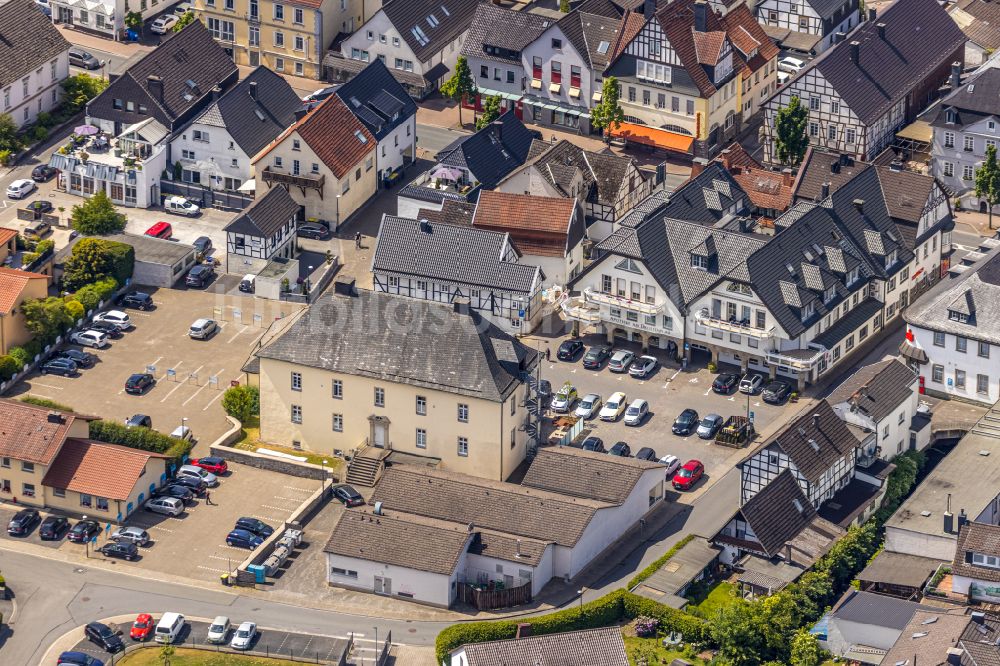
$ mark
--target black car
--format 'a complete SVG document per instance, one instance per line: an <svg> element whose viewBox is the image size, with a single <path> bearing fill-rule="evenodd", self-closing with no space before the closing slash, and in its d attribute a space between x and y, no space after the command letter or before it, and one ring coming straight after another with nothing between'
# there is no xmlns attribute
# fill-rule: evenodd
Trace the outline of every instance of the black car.
<svg viewBox="0 0 1000 666"><path fill-rule="evenodd" d="M177 483L171 483L157 489L153 494L154 497L163 496L174 497L188 503L192 503L195 498L195 493L190 487Z"/></svg>
<svg viewBox="0 0 1000 666"><path fill-rule="evenodd" d="M627 458L631 456L630 446L625 442L619 441L608 451L609 455L623 457Z"/></svg>
<svg viewBox="0 0 1000 666"><path fill-rule="evenodd" d="M265 539L272 535L274 531L272 527L258 519L249 517L241 517L236 522L234 529L244 529Z"/></svg>
<svg viewBox="0 0 1000 666"><path fill-rule="evenodd" d="M125 650L124 644L116 632L106 625L98 622L93 622L85 625L85 635L88 640L96 644L109 652L114 653Z"/></svg>
<svg viewBox="0 0 1000 666"><path fill-rule="evenodd" d="M135 414L125 421L126 428L143 427L152 428L151 416L142 414Z"/></svg>
<svg viewBox="0 0 1000 666"><path fill-rule="evenodd" d="M206 264L200 264L191 268L186 277L185 282L187 286L200 288L205 286L215 275L213 267Z"/></svg>
<svg viewBox="0 0 1000 666"><path fill-rule="evenodd" d="M107 321L93 321L87 325L88 329L103 332L108 338L117 339L123 337L124 333L115 323Z"/></svg>
<svg viewBox="0 0 1000 666"><path fill-rule="evenodd" d="M726 395L730 394L737 388L739 381L739 375L731 373L724 373L717 376L712 385L712 390L716 393Z"/></svg>
<svg viewBox="0 0 1000 666"><path fill-rule="evenodd" d="M54 208L52 202L45 200L37 200L30 203L27 207L28 209L40 214L47 213L51 213Z"/></svg>
<svg viewBox="0 0 1000 666"><path fill-rule="evenodd" d="M206 236L202 236L194 240L193 245L199 254L205 255L213 246L211 239Z"/></svg>
<svg viewBox="0 0 1000 666"><path fill-rule="evenodd" d="M156 381L154 375L147 373L135 373L128 378L125 384L125 392L134 395L142 395L146 390L154 385Z"/></svg>
<svg viewBox="0 0 1000 666"><path fill-rule="evenodd" d="M656 452L652 448L648 447L643 447L636 453L635 458L639 460L644 460L648 461L657 462L658 458Z"/></svg>
<svg viewBox="0 0 1000 666"><path fill-rule="evenodd" d="M297 236L310 239L323 240L329 236L329 230L323 225L311 223L306 223L297 227Z"/></svg>
<svg viewBox="0 0 1000 666"><path fill-rule="evenodd" d="M764 389L762 393L762 398L766 403L773 404L781 404L788 398L792 391L791 387L787 382L776 380L768 384Z"/></svg>
<svg viewBox="0 0 1000 666"><path fill-rule="evenodd" d="M582 363L584 368L589 369L600 369L611 354L611 348L607 346L599 345L590 348L585 355Z"/></svg>
<svg viewBox="0 0 1000 666"><path fill-rule="evenodd" d="M57 353L53 358L60 358L72 360L79 368L89 368L93 366L97 359L95 355L83 351L71 349L67 349Z"/></svg>
<svg viewBox="0 0 1000 666"><path fill-rule="evenodd" d="M67 535L67 539L72 542L81 543L88 541L99 533L101 529L98 523L92 520L81 520L72 527Z"/></svg>
<svg viewBox="0 0 1000 666"><path fill-rule="evenodd" d="M9 535L20 536L27 535L40 519L40 514L36 509L26 508L17 512L9 522L7 530Z"/></svg>
<svg viewBox="0 0 1000 666"><path fill-rule="evenodd" d="M63 534L69 526L68 520L60 516L48 516L42 522L39 528L39 537L43 540L57 540L62 538Z"/></svg>
<svg viewBox="0 0 1000 666"><path fill-rule="evenodd" d="M346 484L341 484L331 488L335 497L344 504L349 507L364 505L365 501L359 492L351 486Z"/></svg>
<svg viewBox="0 0 1000 666"><path fill-rule="evenodd" d="M117 541L111 541L104 544L99 550L103 554L108 557L123 559L129 561L133 561L139 557L138 547L133 542Z"/></svg>
<svg viewBox="0 0 1000 666"><path fill-rule="evenodd" d="M152 298L148 293L142 292L131 292L122 296L119 300L118 304L123 307L132 308L140 310L149 310L154 308L154 303Z"/></svg>
<svg viewBox="0 0 1000 666"><path fill-rule="evenodd" d="M560 360L574 360L584 349L584 345L582 341L577 339L567 340L561 343L557 352L557 358Z"/></svg>
<svg viewBox="0 0 1000 666"><path fill-rule="evenodd" d="M48 165L43 164L34 167L31 173L32 180L36 182L46 182L56 175L57 171L56 169Z"/></svg>
<svg viewBox="0 0 1000 666"><path fill-rule="evenodd" d="M172 485L179 485L187 488L197 495L201 495L207 487L207 484L200 478L196 478L192 476L179 476L172 480Z"/></svg>
<svg viewBox="0 0 1000 666"><path fill-rule="evenodd" d="M77 364L73 361L67 358L54 358L44 363L39 369L39 372L44 375L47 374L56 374L69 377L75 375L78 370Z"/></svg>
<svg viewBox="0 0 1000 666"><path fill-rule="evenodd" d="M689 408L684 410L676 419L672 426L672 432L677 435L690 435L694 430L699 425L700 421L698 413L694 410Z"/></svg>
<svg viewBox="0 0 1000 666"><path fill-rule="evenodd" d="M601 453L606 452L602 439L595 436L590 436L584 440L581 446L582 450L591 451Z"/></svg>

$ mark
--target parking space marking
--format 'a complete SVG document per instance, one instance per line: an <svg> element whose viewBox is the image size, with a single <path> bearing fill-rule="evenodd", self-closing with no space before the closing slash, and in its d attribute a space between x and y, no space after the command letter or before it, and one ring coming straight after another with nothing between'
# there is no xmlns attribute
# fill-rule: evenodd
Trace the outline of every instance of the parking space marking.
<svg viewBox="0 0 1000 666"><path fill-rule="evenodd" d="M273 496L274 499L286 501L297 502L301 502L304 500L301 498L291 498L279 496Z"/></svg>
<svg viewBox="0 0 1000 666"><path fill-rule="evenodd" d="M200 565L196 565L195 567L203 570L212 571L218 573L229 573L229 571L212 567L208 567Z"/></svg>
<svg viewBox="0 0 1000 666"><path fill-rule="evenodd" d="M213 398L204 406L202 411L206 411L210 408L212 404L222 396L224 392L222 390L218 390Z"/></svg>
<svg viewBox="0 0 1000 666"><path fill-rule="evenodd" d="M167 370L171 369L175 370L180 367L183 363L184 361L182 360ZM168 375L165 371L158 379L157 381L159 381L163 379Z"/></svg>
<svg viewBox="0 0 1000 666"><path fill-rule="evenodd" d="M291 486L283 486L283 488L290 490L306 493L311 493L315 491L315 488L303 488Z"/></svg>
<svg viewBox="0 0 1000 666"><path fill-rule="evenodd" d="M208 557L212 559L215 559L225 561L231 561L232 557L228 557L213 555L209 555Z"/></svg>
<svg viewBox="0 0 1000 666"><path fill-rule="evenodd" d="M286 507L275 506L263 504L262 503L261 507L275 510L279 511L283 511L290 512L290 509Z"/></svg>
<svg viewBox="0 0 1000 666"><path fill-rule="evenodd" d="M65 387L62 387L45 384L36 381L32 382L32 387L38 386L55 390L65 390Z"/></svg>
<svg viewBox="0 0 1000 666"><path fill-rule="evenodd" d="M227 342L227 344L231 344L242 334L250 327L244 324L240 324L242 325L242 329L235 333Z"/></svg>
<svg viewBox="0 0 1000 666"><path fill-rule="evenodd" d="M186 406L189 402L199 395L209 384L207 383L198 388L198 390L182 403L182 406ZM222 368L213 375L211 375L217 377L225 370Z"/></svg>
<svg viewBox="0 0 1000 666"><path fill-rule="evenodd" d="M266 516L255 514L253 514L252 517L262 520L267 521L279 522L283 520L282 518L278 518L270 516Z"/></svg>
<svg viewBox="0 0 1000 666"><path fill-rule="evenodd" d="M160 402L164 402L177 390L188 383L186 380L176 382L176 386L168 392L168 394L162 398ZM202 365L197 368L197 369L188 375L195 374L204 366Z"/></svg>

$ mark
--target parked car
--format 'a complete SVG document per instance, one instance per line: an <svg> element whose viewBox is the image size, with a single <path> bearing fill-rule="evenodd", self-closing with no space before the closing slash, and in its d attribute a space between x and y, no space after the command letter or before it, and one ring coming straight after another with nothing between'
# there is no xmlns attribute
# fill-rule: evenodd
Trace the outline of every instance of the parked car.
<svg viewBox="0 0 1000 666"><path fill-rule="evenodd" d="M216 487L219 483L218 478L212 473L198 466L186 464L178 468L177 473L177 477L189 477L201 479L208 487Z"/></svg>
<svg viewBox="0 0 1000 666"><path fill-rule="evenodd" d="M590 348L584 356L583 361L583 367L587 369L600 369L606 360L611 356L611 348L603 345L598 345Z"/></svg>
<svg viewBox="0 0 1000 666"><path fill-rule="evenodd" d="M90 329L104 333L109 339L119 339L123 337L124 333L115 323L108 321L100 321L96 320L91 322L88 326Z"/></svg>
<svg viewBox="0 0 1000 666"><path fill-rule="evenodd" d="M654 372L658 366L658 362L656 358L647 355L640 357L634 361L629 369L630 376L638 378L644 378Z"/></svg>
<svg viewBox="0 0 1000 666"><path fill-rule="evenodd" d="M642 399L635 399L626 410L624 418L624 424L630 426L637 426L642 424L649 412L647 401Z"/></svg>
<svg viewBox="0 0 1000 666"><path fill-rule="evenodd" d="M156 381L155 377L149 373L136 373L129 376L125 383L125 392L132 395L142 395L148 389L155 385Z"/></svg>
<svg viewBox="0 0 1000 666"><path fill-rule="evenodd" d="M179 18L178 16L171 14L164 14L154 20L149 29L155 34L164 35L178 22Z"/></svg>
<svg viewBox="0 0 1000 666"><path fill-rule="evenodd" d="M65 651L58 656L57 664L71 666L104 666L104 662L86 653L77 651Z"/></svg>
<svg viewBox="0 0 1000 666"><path fill-rule="evenodd" d="M682 490L690 490L698 480L700 480L704 473L704 466L699 460L688 460L678 471L672 480L672 484L675 489Z"/></svg>
<svg viewBox="0 0 1000 666"><path fill-rule="evenodd" d="M619 441L608 451L609 455L629 458L631 454L630 446L624 441Z"/></svg>
<svg viewBox="0 0 1000 666"><path fill-rule="evenodd" d="M152 424L151 417L144 414L135 414L125 421L126 428L143 427L151 428Z"/></svg>
<svg viewBox="0 0 1000 666"><path fill-rule="evenodd" d="M93 366L97 359L95 355L83 351L72 349L66 349L57 353L53 358L63 358L71 360L80 368L89 368Z"/></svg>
<svg viewBox="0 0 1000 666"><path fill-rule="evenodd" d="M78 370L76 363L69 359L65 358L54 358L43 363L39 369L40 374L44 375L49 374L55 374L68 377L76 374Z"/></svg>
<svg viewBox="0 0 1000 666"><path fill-rule="evenodd" d="M602 401L599 395L590 393L586 395L579 403L574 413L578 418L591 419L601 406Z"/></svg>
<svg viewBox="0 0 1000 666"><path fill-rule="evenodd" d="M567 382L553 397L550 404L550 408L555 412L560 413L568 413L572 408L578 398L577 389Z"/></svg>
<svg viewBox="0 0 1000 666"><path fill-rule="evenodd" d="M179 498L164 496L159 496L149 500L144 504L144 508L149 511L175 517L184 512L184 503Z"/></svg>
<svg viewBox="0 0 1000 666"><path fill-rule="evenodd" d="M149 543L150 539L149 533L141 528L134 526L122 526L110 534L110 539L114 541L132 543L138 546L144 546Z"/></svg>
<svg viewBox="0 0 1000 666"><path fill-rule="evenodd" d="M559 360L572 361L584 350L584 345L582 341L578 339L571 339L561 343L557 351L557 357Z"/></svg>
<svg viewBox="0 0 1000 666"><path fill-rule="evenodd" d="M56 175L58 171L49 165L42 164L33 168L31 175L33 180L36 182L46 182Z"/></svg>
<svg viewBox="0 0 1000 666"><path fill-rule="evenodd" d="M51 225L43 220L38 220L28 225L21 234L29 239L40 240L51 231Z"/></svg>
<svg viewBox="0 0 1000 666"><path fill-rule="evenodd" d="M176 498L187 504L192 503L195 498L195 491L185 485L177 483L169 483L155 490L153 494L154 497L171 497Z"/></svg>
<svg viewBox="0 0 1000 666"><path fill-rule="evenodd" d="M248 650L257 634L256 624L253 622L242 622L235 632L229 646L234 649L243 650Z"/></svg>
<svg viewBox="0 0 1000 666"><path fill-rule="evenodd" d="M190 287L202 288L214 277L215 273L213 267L206 264L199 264L191 268L188 273L185 280L185 284Z"/></svg>
<svg viewBox="0 0 1000 666"><path fill-rule="evenodd" d="M619 350L613 354L608 364L608 367L611 372L618 373L624 373L628 371L629 367L635 358L635 354L633 352L625 350Z"/></svg>
<svg viewBox="0 0 1000 666"><path fill-rule="evenodd" d="M190 216L197 216L201 212L200 207L183 197L177 196L171 196L164 200L163 207L166 212L179 215Z"/></svg>
<svg viewBox="0 0 1000 666"><path fill-rule="evenodd" d="M588 436L583 442L580 449L587 451L591 451L599 453L605 453L606 451L602 439L595 436Z"/></svg>
<svg viewBox="0 0 1000 666"><path fill-rule="evenodd" d="M363 497L358 491L348 484L339 484L332 488L333 495L347 507L353 507L362 505L366 502Z"/></svg>
<svg viewBox="0 0 1000 666"><path fill-rule="evenodd" d="M777 74L777 87L784 86L791 77L790 73L782 71L778 71Z"/></svg>
<svg viewBox="0 0 1000 666"><path fill-rule="evenodd" d="M128 314L119 310L110 310L106 312L99 313L94 317L94 321L99 321L108 322L114 324L122 331L126 331L134 326Z"/></svg>
<svg viewBox="0 0 1000 666"><path fill-rule="evenodd" d="M262 538L246 530L240 529L234 529L227 535L226 540L227 545L239 548L244 548L252 550L257 548L263 542Z"/></svg>
<svg viewBox="0 0 1000 666"><path fill-rule="evenodd" d="M191 323L188 334L191 339L206 340L219 330L218 325L214 320L205 318L200 318Z"/></svg>
<svg viewBox="0 0 1000 666"><path fill-rule="evenodd" d="M101 67L101 62L95 56L80 48L74 47L69 49L69 64L89 70L98 69Z"/></svg>
<svg viewBox="0 0 1000 666"><path fill-rule="evenodd" d="M169 240L172 236L172 226L170 223L163 221L159 221L147 229L144 235L162 239Z"/></svg>
<svg viewBox="0 0 1000 666"><path fill-rule="evenodd" d="M204 255L213 248L213 244L210 238L206 236L199 236L192 244L193 246L199 254Z"/></svg>
<svg viewBox="0 0 1000 666"><path fill-rule="evenodd" d="M664 465L666 477L669 481L673 477L680 465L679 457L672 455L665 455L659 459L660 464Z"/></svg>
<svg viewBox="0 0 1000 666"><path fill-rule="evenodd" d="M100 533L101 529L98 523L92 520L81 520L74 525L67 534L66 538L70 541L77 543L82 543L88 541L93 537Z"/></svg>
<svg viewBox="0 0 1000 666"><path fill-rule="evenodd" d="M753 395L757 393L763 382L763 375L752 373L746 373L740 381L739 388L740 392Z"/></svg>
<svg viewBox="0 0 1000 666"><path fill-rule="evenodd" d="M677 435L681 435L685 436L690 435L697 426L700 420L698 414L695 410L689 408L684 410L675 420L672 426L672 432Z"/></svg>
<svg viewBox="0 0 1000 666"><path fill-rule="evenodd" d="M338 84L319 89L301 98L303 102L318 102L323 100L334 94L334 93L340 85Z"/></svg>
<svg viewBox="0 0 1000 666"><path fill-rule="evenodd" d="M111 653L116 653L124 650L125 646L118 634L105 624L97 622L93 622L85 625L85 635L88 640L96 644Z"/></svg>
<svg viewBox="0 0 1000 666"><path fill-rule="evenodd" d="M768 384L762 392L762 398L764 402L771 404L781 404L790 396L792 389L788 383L780 380L775 380Z"/></svg>
<svg viewBox="0 0 1000 666"><path fill-rule="evenodd" d="M40 11L46 16L51 18L51 7L48 0L34 0L36 8Z"/></svg>
<svg viewBox="0 0 1000 666"><path fill-rule="evenodd" d="M297 237L319 240L324 240L329 236L330 232L328 228L322 225L313 223L305 223L297 227L296 231Z"/></svg>
<svg viewBox="0 0 1000 666"><path fill-rule="evenodd" d="M723 417L717 414L709 414L701 420L696 432L697 436L702 439L713 439L718 431L724 423Z"/></svg>
<svg viewBox="0 0 1000 666"><path fill-rule="evenodd" d="M805 66L805 62L803 60L789 56L779 60L777 64L778 70L787 72L792 75L796 74Z"/></svg>
<svg viewBox="0 0 1000 666"><path fill-rule="evenodd" d="M151 615L147 613L139 613L130 628L130 639L141 642L145 641L151 636L155 623Z"/></svg>
<svg viewBox="0 0 1000 666"><path fill-rule="evenodd" d="M255 289L256 275L252 274L246 274L241 280L238 287L239 291L246 293L254 293Z"/></svg>
<svg viewBox="0 0 1000 666"><path fill-rule="evenodd" d="M734 373L722 373L716 377L712 385L712 390L718 394L727 395L733 392L738 387L740 379L738 375Z"/></svg>
<svg viewBox="0 0 1000 666"><path fill-rule="evenodd" d="M71 335L69 339L71 343L77 344L85 347L102 348L106 347L109 343L106 335L102 332L96 330L89 329L77 332Z"/></svg>
<svg viewBox="0 0 1000 666"><path fill-rule="evenodd" d="M641 447L635 456L636 459L654 462L658 460L655 452L652 448L648 447Z"/></svg>
<svg viewBox="0 0 1000 666"><path fill-rule="evenodd" d="M37 187L34 181L27 179L17 179L8 186L6 192L8 198L13 199L21 199L32 193Z"/></svg>
<svg viewBox="0 0 1000 666"><path fill-rule="evenodd" d="M221 644L226 642L231 625L228 617L224 616L217 616L212 622L207 632L206 641L213 644Z"/></svg>
<svg viewBox="0 0 1000 666"><path fill-rule="evenodd" d="M118 301L118 305L123 307L132 308L144 311L153 309L155 306L152 298L150 294L143 292L131 292L122 296Z"/></svg>
<svg viewBox="0 0 1000 666"><path fill-rule="evenodd" d="M129 561L133 561L139 557L138 547L134 543L128 542L118 542L113 541L103 544L98 551L107 557L122 559Z"/></svg>
<svg viewBox="0 0 1000 666"><path fill-rule="evenodd" d="M237 519L234 529L242 529L250 532L265 539L273 535L274 529L270 526L258 519L250 517L242 517Z"/></svg>
<svg viewBox="0 0 1000 666"><path fill-rule="evenodd" d="M599 418L603 421L616 421L626 408L627 402L626 394L622 392L617 392L611 395L599 412Z"/></svg>
<svg viewBox="0 0 1000 666"><path fill-rule="evenodd" d="M69 523L66 517L50 515L43 520L39 528L39 538L43 540L57 540L61 539L64 533L69 527Z"/></svg>
<svg viewBox="0 0 1000 666"><path fill-rule="evenodd" d="M224 474L228 471L228 466L226 460L220 457L214 456L209 456L190 460L190 464L201 468L218 476Z"/></svg>

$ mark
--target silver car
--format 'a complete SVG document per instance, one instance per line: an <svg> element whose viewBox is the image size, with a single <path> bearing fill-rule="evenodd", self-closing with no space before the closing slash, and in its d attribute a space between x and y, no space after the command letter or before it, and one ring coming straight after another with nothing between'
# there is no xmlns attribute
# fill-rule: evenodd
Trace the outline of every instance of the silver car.
<svg viewBox="0 0 1000 666"><path fill-rule="evenodd" d="M116 541L133 543L137 546L145 546L150 540L148 532L138 527L132 526L127 527L120 527L112 533L110 539Z"/></svg>
<svg viewBox="0 0 1000 666"><path fill-rule="evenodd" d="M184 502L176 497L163 496L150 499L145 503L144 508L149 511L175 517L184 512Z"/></svg>
<svg viewBox="0 0 1000 666"><path fill-rule="evenodd" d="M602 399L599 395L591 393L584 396L578 405L575 412L575 416L586 419L592 418L600 408L602 403Z"/></svg>
<svg viewBox="0 0 1000 666"><path fill-rule="evenodd" d="M723 417L717 414L709 414L702 419L696 431L697 436L702 439L709 439L713 438L724 423Z"/></svg>
<svg viewBox="0 0 1000 666"><path fill-rule="evenodd" d="M231 625L228 617L224 616L217 616L209 627L206 638L207 642L215 644L222 644L226 642Z"/></svg>
<svg viewBox="0 0 1000 666"><path fill-rule="evenodd" d="M207 339L218 330L218 325L213 319L199 318L191 324L189 331L189 337L193 339Z"/></svg>

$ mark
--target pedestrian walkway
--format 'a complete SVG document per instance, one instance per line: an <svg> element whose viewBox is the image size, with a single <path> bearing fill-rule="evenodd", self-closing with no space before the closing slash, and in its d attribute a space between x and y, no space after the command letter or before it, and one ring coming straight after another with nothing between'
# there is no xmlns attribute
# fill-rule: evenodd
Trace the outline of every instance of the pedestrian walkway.
<svg viewBox="0 0 1000 666"><path fill-rule="evenodd" d="M1000 213L995 213L992 220L993 228L990 228L990 222L988 214L975 211L962 210L953 212L953 218L957 226L984 237L991 237L995 235L1000 227Z"/></svg>
<svg viewBox="0 0 1000 666"><path fill-rule="evenodd" d="M156 47L152 45L144 45L133 42L116 41L87 32L69 27L63 24L56 24L56 29L72 44L87 49L95 50L120 56L124 58L129 58L138 53L148 53Z"/></svg>

